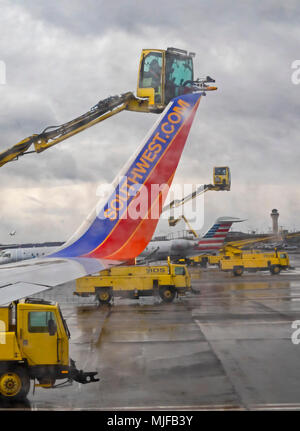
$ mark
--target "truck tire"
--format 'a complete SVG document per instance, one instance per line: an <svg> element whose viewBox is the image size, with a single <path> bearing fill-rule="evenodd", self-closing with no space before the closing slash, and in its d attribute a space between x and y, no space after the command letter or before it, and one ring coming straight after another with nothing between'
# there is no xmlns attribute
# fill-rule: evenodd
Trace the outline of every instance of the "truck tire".
<svg viewBox="0 0 300 431"><path fill-rule="evenodd" d="M26 398L30 388L30 380L27 371L24 367L19 366L7 371L0 373L0 398L8 400L16 400L18 401L23 400Z"/></svg>
<svg viewBox="0 0 300 431"><path fill-rule="evenodd" d="M272 275L276 275L280 273L281 271L281 269L279 265L273 265L271 266L270 267L270 272Z"/></svg>
<svg viewBox="0 0 300 431"><path fill-rule="evenodd" d="M97 290L97 298L100 304L106 304L110 303L111 299L112 299L112 295L109 289L110 288L102 288Z"/></svg>
<svg viewBox="0 0 300 431"><path fill-rule="evenodd" d="M162 300L167 303L171 303L174 299L176 295L176 291L174 287L170 286L162 286L160 287L159 288L159 294Z"/></svg>
<svg viewBox="0 0 300 431"><path fill-rule="evenodd" d="M243 274L244 270L244 268L242 267L235 267L233 270L234 277L235 276L241 276Z"/></svg>

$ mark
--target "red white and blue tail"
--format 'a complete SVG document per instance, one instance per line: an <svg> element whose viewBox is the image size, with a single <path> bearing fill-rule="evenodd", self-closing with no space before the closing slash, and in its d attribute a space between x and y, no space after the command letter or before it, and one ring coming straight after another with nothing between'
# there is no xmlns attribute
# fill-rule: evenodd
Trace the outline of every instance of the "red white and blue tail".
<svg viewBox="0 0 300 431"><path fill-rule="evenodd" d="M119 260L128 260L140 255L151 239L157 225L163 204L167 194L167 189L171 184L201 98L202 93L184 95L172 100L162 114L144 141L122 170L112 184L112 191L93 211L75 234L59 249L48 257L76 258L77 257Z"/></svg>
<svg viewBox="0 0 300 431"><path fill-rule="evenodd" d="M223 245L226 237L233 223L245 221L238 218L228 217L219 217L216 221L212 227L208 231L200 240L195 247L196 250L205 253L215 252L219 250Z"/></svg>

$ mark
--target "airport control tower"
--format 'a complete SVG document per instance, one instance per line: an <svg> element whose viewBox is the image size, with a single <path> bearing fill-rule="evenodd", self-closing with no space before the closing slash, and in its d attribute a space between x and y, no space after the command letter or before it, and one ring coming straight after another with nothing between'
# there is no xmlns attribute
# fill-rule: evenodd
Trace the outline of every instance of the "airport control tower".
<svg viewBox="0 0 300 431"><path fill-rule="evenodd" d="M271 215L272 221L272 226L273 234L278 234L278 223L279 213L277 209L272 209Z"/></svg>

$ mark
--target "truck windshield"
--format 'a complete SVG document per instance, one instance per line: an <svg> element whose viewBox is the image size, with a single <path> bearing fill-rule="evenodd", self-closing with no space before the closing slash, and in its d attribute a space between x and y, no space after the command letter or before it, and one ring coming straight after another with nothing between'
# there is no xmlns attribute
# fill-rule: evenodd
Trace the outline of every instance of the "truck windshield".
<svg viewBox="0 0 300 431"><path fill-rule="evenodd" d="M166 53L166 74L165 99L165 103L169 103L171 99L180 95L183 94L184 91L183 86L188 86L192 83L188 81L193 81L193 63L192 58L172 53Z"/></svg>
<svg viewBox="0 0 300 431"><path fill-rule="evenodd" d="M215 175L226 175L226 168L220 167L219 168L215 168Z"/></svg>
<svg viewBox="0 0 300 431"><path fill-rule="evenodd" d="M143 59L141 70L140 79L139 84L140 88L154 88L155 94L155 103L161 103L161 95L162 61L162 54L158 52L151 52L146 55Z"/></svg>

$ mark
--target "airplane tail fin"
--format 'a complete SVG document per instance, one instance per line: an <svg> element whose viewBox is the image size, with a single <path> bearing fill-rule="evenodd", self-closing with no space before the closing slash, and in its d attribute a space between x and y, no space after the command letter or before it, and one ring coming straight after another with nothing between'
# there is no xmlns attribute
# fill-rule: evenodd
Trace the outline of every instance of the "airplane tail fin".
<svg viewBox="0 0 300 431"><path fill-rule="evenodd" d="M163 204L172 181L192 124L202 93L195 93L181 96L171 101L141 145L122 170L112 184L112 189L103 201L92 212L79 229L63 246L49 257L86 257L119 260L125 260L134 258L140 254L151 239L157 225Z"/></svg>
<svg viewBox="0 0 300 431"><path fill-rule="evenodd" d="M233 223L245 221L239 218L229 217L221 217L216 220L214 224L208 231L199 241L196 247L198 251L209 252L215 252L220 249L223 245L226 237Z"/></svg>

